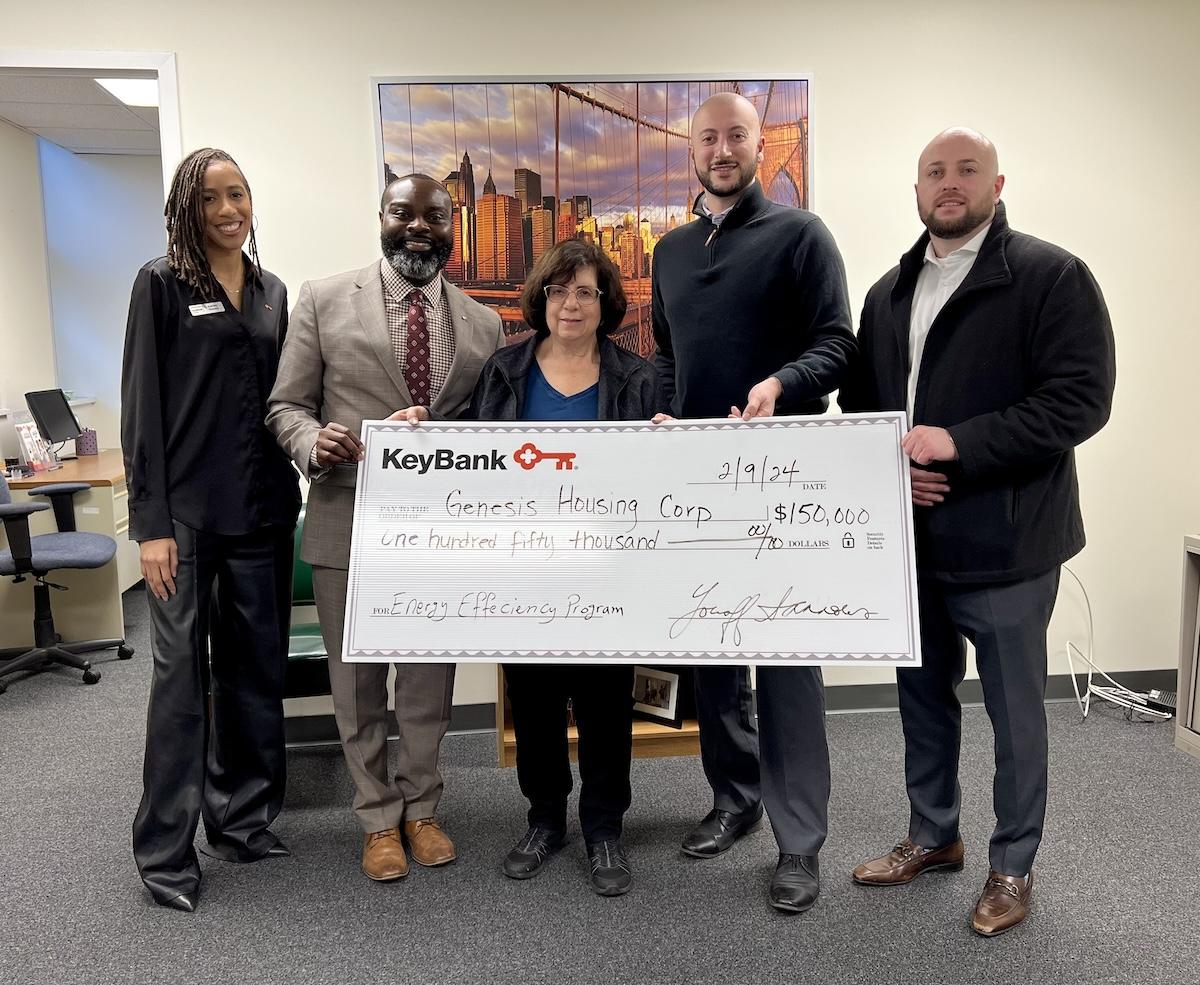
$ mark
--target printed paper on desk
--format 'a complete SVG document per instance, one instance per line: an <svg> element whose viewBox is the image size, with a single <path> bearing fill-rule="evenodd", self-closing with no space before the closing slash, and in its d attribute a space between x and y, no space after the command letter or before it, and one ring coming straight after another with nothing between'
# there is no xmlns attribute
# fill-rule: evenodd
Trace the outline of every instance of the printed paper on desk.
<svg viewBox="0 0 1200 985"><path fill-rule="evenodd" d="M900 448L903 414L879 414L731 421L572 423L363 423L365 458L359 468L343 652L348 661L646 662L698 664L769 663L918 666L920 661L908 463Z"/></svg>

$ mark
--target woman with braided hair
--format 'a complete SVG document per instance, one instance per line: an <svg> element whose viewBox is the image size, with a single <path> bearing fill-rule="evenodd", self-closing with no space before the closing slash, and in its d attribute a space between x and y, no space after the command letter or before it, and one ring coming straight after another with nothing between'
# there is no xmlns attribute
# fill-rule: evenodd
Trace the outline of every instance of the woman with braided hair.
<svg viewBox="0 0 1200 985"><path fill-rule="evenodd" d="M291 596L292 535L300 504L296 472L263 424L287 324L287 289L258 263L250 189L239 167L225 151L205 147L186 156L175 173L166 206L167 254L142 266L133 285L122 374L122 442L129 493L130 535L139 544L152 624L153 676L148 709L143 795L133 826L133 849L141 878L158 904L191 912L197 903L201 869L192 842L201 816L206 836L205 855L229 861L248 862L289 852L268 828L281 809L285 780L282 698Z"/></svg>

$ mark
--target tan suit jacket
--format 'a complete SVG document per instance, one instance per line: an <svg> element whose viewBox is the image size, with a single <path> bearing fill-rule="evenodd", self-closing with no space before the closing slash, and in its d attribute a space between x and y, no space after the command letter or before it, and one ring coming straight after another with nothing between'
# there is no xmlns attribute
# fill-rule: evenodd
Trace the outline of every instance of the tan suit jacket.
<svg viewBox="0 0 1200 985"><path fill-rule="evenodd" d="M384 307L379 262L362 269L303 284L292 313L274 388L268 402L267 426L304 475L312 478L300 555L311 564L344 569L348 568L357 465L341 466L312 476L309 460L320 428L332 421L342 424L359 434L363 420L379 420L413 403L394 354ZM430 409L453 419L465 410L485 362L503 343L503 325L498 315L443 280L456 343L454 358L444 385Z"/></svg>

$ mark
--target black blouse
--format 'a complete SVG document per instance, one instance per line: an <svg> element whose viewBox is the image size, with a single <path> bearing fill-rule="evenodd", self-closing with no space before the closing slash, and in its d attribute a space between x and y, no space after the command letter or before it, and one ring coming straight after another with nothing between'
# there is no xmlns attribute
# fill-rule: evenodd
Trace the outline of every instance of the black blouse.
<svg viewBox="0 0 1200 985"><path fill-rule="evenodd" d="M287 325L287 298L284 283L265 270L260 278L248 262L242 309L239 313L219 287L216 301L206 302L172 272L165 257L148 262L137 274L131 295L122 376L122 443L129 493L130 537L137 541L174 536L172 519L192 528L220 535L241 535L269 525L293 526L299 510L300 498L296 471L265 426L266 401L274 382Z"/></svg>

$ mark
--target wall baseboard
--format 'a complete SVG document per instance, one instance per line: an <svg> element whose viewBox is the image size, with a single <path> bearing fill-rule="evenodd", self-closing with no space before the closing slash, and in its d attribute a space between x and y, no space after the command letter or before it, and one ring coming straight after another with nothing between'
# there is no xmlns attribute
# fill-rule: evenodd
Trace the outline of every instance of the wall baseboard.
<svg viewBox="0 0 1200 985"><path fill-rule="evenodd" d="M874 711L894 711L898 706L896 685L892 683L830 686L826 690L827 711L831 713ZM292 716L285 720L287 744L336 743L339 739L333 715ZM495 704L488 702L453 706L449 732L495 731ZM1112 675L1115 680L1132 690L1144 692L1154 688L1170 691L1177 688L1177 671L1164 669L1121 672ZM1075 700L1070 675L1050 675L1047 684L1047 701ZM980 680L965 680L959 688L959 698L965 706L983 704ZM394 717L390 724L389 737L396 737L397 729Z"/></svg>
<svg viewBox="0 0 1200 985"><path fill-rule="evenodd" d="M293 716L285 718L286 744L338 743L339 739L335 720L332 714ZM493 702L452 706L449 732L495 731L495 706ZM389 739L398 736L398 728L394 717L389 712Z"/></svg>
<svg viewBox="0 0 1200 985"><path fill-rule="evenodd" d="M834 712L897 710L898 706L897 688L894 683L862 685L845 685L826 688L827 711ZM1178 671L1165 669L1120 672L1112 674L1113 679L1134 691L1145 692L1151 689L1175 690ZM1076 700L1070 674L1050 675L1047 680L1046 701ZM983 705L982 684L977 678L963 681L957 691L963 705ZM1085 675L1078 675L1081 689L1085 684ZM1103 681L1097 676L1094 681Z"/></svg>

